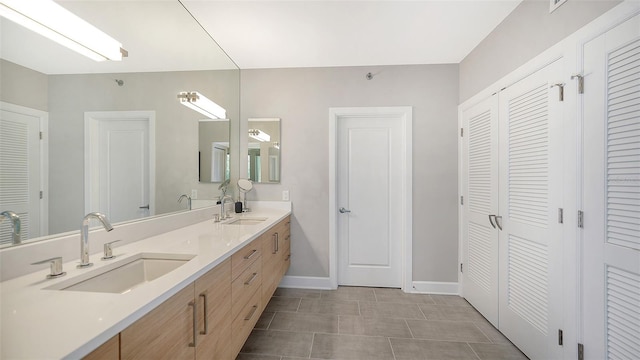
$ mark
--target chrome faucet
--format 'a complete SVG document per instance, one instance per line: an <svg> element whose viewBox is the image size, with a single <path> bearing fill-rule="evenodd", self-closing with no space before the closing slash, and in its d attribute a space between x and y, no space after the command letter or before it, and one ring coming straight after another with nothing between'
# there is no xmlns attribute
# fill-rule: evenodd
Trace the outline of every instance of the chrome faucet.
<svg viewBox="0 0 640 360"><path fill-rule="evenodd" d="M228 200L233 201L231 196L229 195L224 195L226 196L222 196L220 200L220 220L222 220L226 218L225 210L225 206L226 200Z"/></svg>
<svg viewBox="0 0 640 360"><path fill-rule="evenodd" d="M12 244L21 244L21 221L19 217L15 212L7 210L8 211L3 211L0 215L5 217L11 221L12 231Z"/></svg>
<svg viewBox="0 0 640 360"><path fill-rule="evenodd" d="M102 224L106 231L110 232L113 228L108 220L104 214L97 212L93 212L86 215L83 220L82 224L81 235L81 257L80 255L81 263L76 267L81 268L89 267L93 264L89 262L89 245L88 240L89 225L91 218L95 218L99 220Z"/></svg>
<svg viewBox="0 0 640 360"><path fill-rule="evenodd" d="M187 204L188 210L192 210L192 201L191 197L187 196L186 194L182 194L179 198L178 200L178 204L179 202L180 204L185 197L187 200Z"/></svg>

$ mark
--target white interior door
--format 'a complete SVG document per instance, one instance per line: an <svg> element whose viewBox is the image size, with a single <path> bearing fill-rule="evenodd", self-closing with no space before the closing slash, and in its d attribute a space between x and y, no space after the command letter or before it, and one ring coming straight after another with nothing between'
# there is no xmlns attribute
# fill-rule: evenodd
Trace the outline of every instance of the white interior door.
<svg viewBox="0 0 640 360"><path fill-rule="evenodd" d="M464 297L486 318L497 327L498 323L498 259L499 255L498 238L498 230L491 223L489 216L498 214L498 95L493 96L462 112L462 125L465 131L462 138L463 144L462 152L464 191L464 220L462 228L464 259L463 279Z"/></svg>
<svg viewBox="0 0 640 360"><path fill-rule="evenodd" d="M584 45L584 67L585 81L583 131L583 200L584 218L582 272L583 332L586 359L637 359L640 354L640 15L631 19Z"/></svg>
<svg viewBox="0 0 640 360"><path fill-rule="evenodd" d="M228 151L226 147L217 143L213 142L212 144L211 157L212 161L211 166L211 182L216 183L220 183L225 181L226 171L226 160Z"/></svg>
<svg viewBox="0 0 640 360"><path fill-rule="evenodd" d="M106 112L104 113L87 113L87 121L92 122L89 126L89 151L87 168L90 172L87 187L90 192L89 201L87 212L96 211L105 213L112 222L117 222L142 218L153 214L153 209L151 157L151 124L152 114L140 112Z"/></svg>
<svg viewBox="0 0 640 360"><path fill-rule="evenodd" d="M497 222L502 229L500 233L499 329L531 359L550 359L563 357L558 342L558 329L562 329L562 229L558 221L558 209L562 207L562 102L559 98L560 87L554 85L562 80L562 58L502 91L499 98L500 116L500 213Z"/></svg>
<svg viewBox="0 0 640 360"><path fill-rule="evenodd" d="M341 210L338 214L338 284L345 285L391 287L402 287L402 253L404 237L403 226L403 183L403 126L401 118L384 115L366 115L340 116L337 120L337 205Z"/></svg>
<svg viewBox="0 0 640 360"><path fill-rule="evenodd" d="M0 181L2 185L0 189L0 212L7 211L12 211L20 217L21 223L21 240L47 235L47 220L46 207L41 198L41 190L44 197L46 188L45 180L46 158L45 147L40 137L41 127L46 125L47 114L41 111L5 103L0 103ZM0 225L0 244L11 243L12 228L11 222L5 219Z"/></svg>

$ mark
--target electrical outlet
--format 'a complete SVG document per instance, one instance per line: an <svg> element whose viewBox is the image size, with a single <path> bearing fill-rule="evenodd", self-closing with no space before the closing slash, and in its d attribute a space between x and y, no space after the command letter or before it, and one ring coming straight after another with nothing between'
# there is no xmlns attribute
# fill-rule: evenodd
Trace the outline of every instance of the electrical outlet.
<svg viewBox="0 0 640 360"><path fill-rule="evenodd" d="M282 200L285 201L289 201L289 192L288 190L284 190L282 193Z"/></svg>
<svg viewBox="0 0 640 360"><path fill-rule="evenodd" d="M192 201L193 199L197 199L198 195L198 193L197 189L192 189L191 192L191 197Z"/></svg>

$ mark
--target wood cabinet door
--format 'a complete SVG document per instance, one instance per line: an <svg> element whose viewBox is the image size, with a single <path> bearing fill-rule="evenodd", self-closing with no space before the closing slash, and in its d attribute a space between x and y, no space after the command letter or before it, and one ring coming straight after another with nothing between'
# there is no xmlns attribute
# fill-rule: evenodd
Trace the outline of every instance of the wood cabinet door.
<svg viewBox="0 0 640 360"><path fill-rule="evenodd" d="M195 281L195 293L198 310L198 340L196 350L196 359L231 359L231 323L233 319L231 313L231 258L223 262Z"/></svg>
<svg viewBox="0 0 640 360"><path fill-rule="evenodd" d="M191 359L195 358L194 335L194 284L188 286L161 304L149 313L121 332L121 359Z"/></svg>
<svg viewBox="0 0 640 360"><path fill-rule="evenodd" d="M82 359L84 360L116 360L120 359L119 334L114 336L99 347Z"/></svg>

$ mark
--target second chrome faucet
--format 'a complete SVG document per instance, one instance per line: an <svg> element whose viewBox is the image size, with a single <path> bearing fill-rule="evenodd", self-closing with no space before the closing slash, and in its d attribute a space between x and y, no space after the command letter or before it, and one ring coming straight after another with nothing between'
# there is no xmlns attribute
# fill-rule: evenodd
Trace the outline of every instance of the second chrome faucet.
<svg viewBox="0 0 640 360"><path fill-rule="evenodd" d="M81 247L80 264L76 267L83 268L91 266L93 264L89 260L89 242L88 244L89 236L89 224L91 219L94 218L100 221L106 231L110 231L114 229L104 214L97 212L93 212L86 215L83 220L82 224L81 235Z"/></svg>

